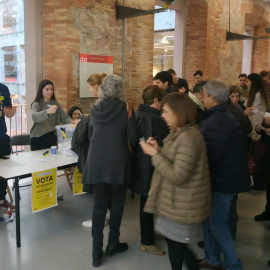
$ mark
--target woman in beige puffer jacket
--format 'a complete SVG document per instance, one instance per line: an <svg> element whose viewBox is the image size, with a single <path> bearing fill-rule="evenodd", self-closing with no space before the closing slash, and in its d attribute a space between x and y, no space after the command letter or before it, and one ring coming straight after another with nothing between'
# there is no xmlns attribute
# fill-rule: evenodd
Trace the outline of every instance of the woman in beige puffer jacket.
<svg viewBox="0 0 270 270"><path fill-rule="evenodd" d="M168 246L170 260L172 269L181 269L184 261L189 269L194 270L199 269L195 256L189 248L187 244L196 241L200 230L200 223L210 215L211 188L206 148L204 140L198 129L194 124L195 122L196 108L192 102L186 94L174 93L166 95L162 103L162 116L173 131L164 139L162 149L158 147L156 141L150 137L146 143L140 143L145 153L152 156L152 163L155 168L151 187L145 209L146 212L153 213L157 215L155 227L158 232L164 235Z"/></svg>

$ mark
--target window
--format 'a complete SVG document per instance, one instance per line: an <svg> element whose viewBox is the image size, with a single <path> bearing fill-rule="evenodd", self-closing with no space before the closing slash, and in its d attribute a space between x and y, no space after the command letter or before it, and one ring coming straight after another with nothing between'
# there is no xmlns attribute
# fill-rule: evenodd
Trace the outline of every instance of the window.
<svg viewBox="0 0 270 270"><path fill-rule="evenodd" d="M2 0L0 3L1 3L3 12L3 19L2 17L3 23L3 34L7 34L11 33L16 32L16 21L17 13L16 0Z"/></svg>
<svg viewBox="0 0 270 270"><path fill-rule="evenodd" d="M153 77L157 73L163 70L167 70L173 68L174 50L175 16L175 11L169 9L167 12L155 14L155 26L154 31L155 29L154 40L154 46ZM155 7L158 8L160 7Z"/></svg>
<svg viewBox="0 0 270 270"><path fill-rule="evenodd" d="M6 85L9 89L13 105L16 109L16 115L10 119L6 119L7 126L9 135L12 136L16 134L26 133L26 116L25 109L26 111L25 101L26 97L25 82L25 70L24 29L24 0L0 0L0 82Z"/></svg>
<svg viewBox="0 0 270 270"><path fill-rule="evenodd" d="M10 46L6 47L2 47L2 49L4 53L4 67L5 73L4 78L5 76L5 82L17 82L17 53L16 46Z"/></svg>

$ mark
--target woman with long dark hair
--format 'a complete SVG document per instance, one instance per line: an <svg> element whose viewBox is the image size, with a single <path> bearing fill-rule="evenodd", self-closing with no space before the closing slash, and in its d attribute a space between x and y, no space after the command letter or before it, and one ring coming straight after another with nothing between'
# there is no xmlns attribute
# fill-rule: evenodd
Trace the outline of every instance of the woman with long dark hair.
<svg viewBox="0 0 270 270"><path fill-rule="evenodd" d="M265 90L264 89L263 82L261 78L258 74L254 73L248 75L247 84L249 90L247 102L247 108L245 111L246 114L249 115L250 120L253 125L260 124L262 123L263 118L268 106L268 97Z"/></svg>
<svg viewBox="0 0 270 270"><path fill-rule="evenodd" d="M259 75L260 74L253 73L249 75L248 74L247 85L249 89L249 93L247 103L247 110L251 108L253 113L249 114L249 118L254 128L259 125L263 122L264 116L268 106L268 97L266 92L264 88L263 81ZM253 178L254 184L251 188L253 190L265 190L265 178L266 176L264 170L263 171L265 156L265 143L262 137L255 133L258 138L257 139L250 149L251 156L256 164L253 174Z"/></svg>
<svg viewBox="0 0 270 270"><path fill-rule="evenodd" d="M61 124L71 124L72 120L63 110L61 106L57 101L55 97L53 81L52 83L50 80L45 79L40 82L37 93L36 97L31 105L32 119L34 123L31 129L30 134L31 140L30 145L32 151L37 150L45 149L50 147L56 145L57 141L57 137L55 131L55 126Z"/></svg>

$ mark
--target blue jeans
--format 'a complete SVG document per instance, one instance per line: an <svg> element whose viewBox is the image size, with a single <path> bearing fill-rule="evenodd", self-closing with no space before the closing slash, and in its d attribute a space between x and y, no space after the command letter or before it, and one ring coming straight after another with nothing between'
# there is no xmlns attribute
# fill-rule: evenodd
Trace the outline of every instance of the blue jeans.
<svg viewBox="0 0 270 270"><path fill-rule="evenodd" d="M209 264L216 265L221 265L220 253L224 253L224 264L227 270L242 270L242 266L241 262L237 257L237 256L229 224L229 220L231 204L235 194L212 193L212 212L210 217L203 223L204 243L205 259Z"/></svg>
<svg viewBox="0 0 270 270"><path fill-rule="evenodd" d="M237 238L236 237L237 229L237 219L238 221L237 206L238 194L234 194L233 198L231 202L231 205L229 219L229 224L233 239Z"/></svg>

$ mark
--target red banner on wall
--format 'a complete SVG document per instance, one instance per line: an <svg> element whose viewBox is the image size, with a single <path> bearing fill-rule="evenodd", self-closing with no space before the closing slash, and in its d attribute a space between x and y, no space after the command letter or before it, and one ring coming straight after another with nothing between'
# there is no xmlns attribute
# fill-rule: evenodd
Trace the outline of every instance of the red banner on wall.
<svg viewBox="0 0 270 270"><path fill-rule="evenodd" d="M84 54L80 54L80 62L83 63L90 63L88 62L95 63L106 63L113 64L113 57L111 56L94 55Z"/></svg>

